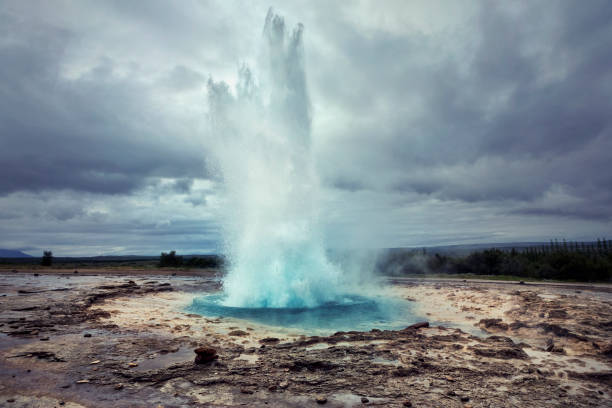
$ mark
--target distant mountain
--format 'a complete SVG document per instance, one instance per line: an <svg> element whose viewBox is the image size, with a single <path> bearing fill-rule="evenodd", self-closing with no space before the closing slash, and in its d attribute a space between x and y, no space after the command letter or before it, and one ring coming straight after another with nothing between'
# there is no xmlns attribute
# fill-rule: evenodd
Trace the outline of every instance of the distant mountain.
<svg viewBox="0 0 612 408"><path fill-rule="evenodd" d="M29 255L17 250L0 249L0 258L30 258L33 257Z"/></svg>

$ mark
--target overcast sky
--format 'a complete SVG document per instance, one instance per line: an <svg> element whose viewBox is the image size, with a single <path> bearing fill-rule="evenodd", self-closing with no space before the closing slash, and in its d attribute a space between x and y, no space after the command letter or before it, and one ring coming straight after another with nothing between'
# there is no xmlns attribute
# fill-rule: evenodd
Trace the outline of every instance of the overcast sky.
<svg viewBox="0 0 612 408"><path fill-rule="evenodd" d="M288 26L303 22L307 77L313 109L313 147L325 195L320 208L329 246L390 247L466 243L611 237L612 219L612 1L440 1L294 1L276 5L257 1L0 1L0 248L21 249L35 256L50 248L55 255L154 254L173 249L186 254L216 252L220 236L215 214L219 199L218 177L211 177L207 145L213 136L206 129L206 82L209 77L234 83L239 63L251 63L257 56L265 16L269 5L285 17Z"/></svg>

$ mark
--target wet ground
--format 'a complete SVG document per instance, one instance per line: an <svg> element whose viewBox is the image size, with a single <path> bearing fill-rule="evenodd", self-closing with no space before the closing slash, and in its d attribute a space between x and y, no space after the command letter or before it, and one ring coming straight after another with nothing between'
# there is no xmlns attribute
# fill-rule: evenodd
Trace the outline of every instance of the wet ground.
<svg viewBox="0 0 612 408"><path fill-rule="evenodd" d="M257 406L280 407L324 406L447 407L553 407L612 406L612 285L543 285L465 281L413 281L399 278L389 283L388 294L414 302L414 311L432 323L399 330L384 330L308 333L295 329L267 326L233 318L192 314L185 310L196 294L218 292L220 284L213 271L201 271L173 276L157 271L111 271L62 271L30 272L22 270L0 272L0 407L126 407ZM205 361L201 364L194 364L194 349L200 347Z"/></svg>

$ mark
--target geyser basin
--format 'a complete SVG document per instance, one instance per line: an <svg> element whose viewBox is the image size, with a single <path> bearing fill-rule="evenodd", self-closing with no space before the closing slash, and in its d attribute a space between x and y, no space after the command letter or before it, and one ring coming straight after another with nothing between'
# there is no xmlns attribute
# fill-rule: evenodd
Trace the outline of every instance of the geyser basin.
<svg viewBox="0 0 612 408"><path fill-rule="evenodd" d="M189 312L215 317L232 317L272 326L304 330L309 333L319 333L323 334L349 330L366 331L376 328L381 329L401 329L424 318L414 314L412 302L397 298L391 298L375 297L371 298L354 295L341 296L338 301L328 302L319 306L310 308L268 308L234 307L223 305L224 295L210 295L195 298L188 308Z"/></svg>

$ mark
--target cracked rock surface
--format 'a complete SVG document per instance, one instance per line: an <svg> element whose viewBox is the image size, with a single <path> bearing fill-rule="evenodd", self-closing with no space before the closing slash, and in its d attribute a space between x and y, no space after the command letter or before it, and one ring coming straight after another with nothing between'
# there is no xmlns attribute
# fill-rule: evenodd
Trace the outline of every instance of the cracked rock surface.
<svg viewBox="0 0 612 408"><path fill-rule="evenodd" d="M185 276L122 272L71 275L52 272L38 276L22 271L0 274L0 348L0 406L134 407L251 406L285 407L322 406L336 407L367 406L402 407L581 407L610 406L612 394L612 297L610 286L572 286L499 284L483 282L394 280L389 287L390 295L412 299L431 323L395 331L341 332L315 336L284 328L269 327L231 318L203 316L183 311L196 293L219 291L220 284L213 270Z"/></svg>

